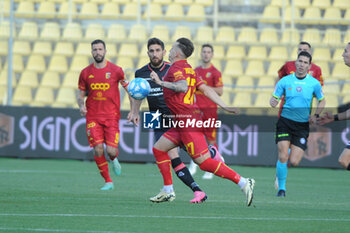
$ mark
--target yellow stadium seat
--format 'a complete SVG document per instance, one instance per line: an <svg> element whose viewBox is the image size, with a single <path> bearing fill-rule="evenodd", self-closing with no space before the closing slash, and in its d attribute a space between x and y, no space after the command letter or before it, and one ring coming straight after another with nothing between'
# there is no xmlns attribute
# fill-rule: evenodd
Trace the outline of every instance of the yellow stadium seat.
<svg viewBox="0 0 350 233"><path fill-rule="evenodd" d="M350 95L348 95L348 93L350 89L350 83L345 83L343 86L341 93L341 94L345 96L349 96L350 97ZM348 101L349 103L350 101L350 100Z"/></svg>
<svg viewBox="0 0 350 233"><path fill-rule="evenodd" d="M310 0L294 0L294 4L295 6L300 8L303 9L308 8L311 4L310 5Z"/></svg>
<svg viewBox="0 0 350 233"><path fill-rule="evenodd" d="M78 87L79 78L80 72L72 71L70 71L66 73L63 79L62 87L72 88L77 89Z"/></svg>
<svg viewBox="0 0 350 233"><path fill-rule="evenodd" d="M164 25L155 25L153 28L153 29L152 33L150 37L155 37L160 39L165 43L170 41L169 34L169 30L168 26Z"/></svg>
<svg viewBox="0 0 350 233"><path fill-rule="evenodd" d="M54 22L45 22L45 23L41 32L40 37L41 39L48 40L53 40L58 41L60 38L60 28L58 23Z"/></svg>
<svg viewBox="0 0 350 233"><path fill-rule="evenodd" d="M283 32L281 42L285 44L298 44L300 41L300 34L298 30L299 29L294 28L294 29L289 28L284 31Z"/></svg>
<svg viewBox="0 0 350 233"><path fill-rule="evenodd" d="M193 2L193 0L173 0L174 3L185 5L191 5Z"/></svg>
<svg viewBox="0 0 350 233"><path fill-rule="evenodd" d="M223 74L229 76L235 76L235 77L239 76L243 74L243 66L241 61L239 60L228 60L226 63Z"/></svg>
<svg viewBox="0 0 350 233"><path fill-rule="evenodd" d="M269 65L268 72L267 70L267 75L275 78L278 76L278 70L283 66L285 62L280 60L275 60L277 61L271 61Z"/></svg>
<svg viewBox="0 0 350 233"><path fill-rule="evenodd" d="M342 19L342 17L340 9L335 7L330 7L325 10L324 16L323 19L325 19L321 21L321 24L332 25L338 25Z"/></svg>
<svg viewBox="0 0 350 233"><path fill-rule="evenodd" d="M327 80L328 77L332 78L334 78L330 76L329 67L328 62L326 61L317 61L317 65L321 68L322 75L324 80Z"/></svg>
<svg viewBox="0 0 350 233"><path fill-rule="evenodd" d="M292 8L291 6L287 6L285 12L285 19L286 23L290 23L292 19ZM301 18L300 15L300 9L297 7L295 7L294 10L294 22L296 22Z"/></svg>
<svg viewBox="0 0 350 233"><path fill-rule="evenodd" d="M121 56L117 58L117 60L116 64L121 67L122 67L125 72L128 69L134 69L134 63L131 57L127 57Z"/></svg>
<svg viewBox="0 0 350 233"><path fill-rule="evenodd" d="M62 87L58 89L57 97L55 103L70 105L74 105L78 104L76 102L75 90L72 88Z"/></svg>
<svg viewBox="0 0 350 233"><path fill-rule="evenodd" d="M254 106L260 108L270 108L270 104L269 103L272 96L272 92L270 93L264 92L262 93L258 93L255 101Z"/></svg>
<svg viewBox="0 0 350 233"><path fill-rule="evenodd" d="M70 71L75 71L79 72L83 69L89 65L89 60L88 56L80 55L75 55L72 59L71 65L70 67Z"/></svg>
<svg viewBox="0 0 350 233"><path fill-rule="evenodd" d="M54 50L54 54L57 55L72 56L74 53L74 48L73 43L69 42L57 42Z"/></svg>
<svg viewBox="0 0 350 233"><path fill-rule="evenodd" d="M8 71L7 69L3 69L0 73L0 86L6 86L7 88L8 84ZM15 73L13 71L12 76L12 87L15 87L17 84Z"/></svg>
<svg viewBox="0 0 350 233"><path fill-rule="evenodd" d="M26 68L26 70L36 71L34 72L42 73L46 70L46 66L44 56L42 55L37 54L33 54L29 56Z"/></svg>
<svg viewBox="0 0 350 233"><path fill-rule="evenodd" d="M262 17L260 20L260 22L265 23L279 23L281 21L280 8L281 7L269 5L264 8L264 9Z"/></svg>
<svg viewBox="0 0 350 233"><path fill-rule="evenodd" d="M47 105L53 104L54 100L54 92L52 88L50 87L44 87L40 86L37 90L34 99L34 103L42 104Z"/></svg>
<svg viewBox="0 0 350 233"><path fill-rule="evenodd" d="M8 42L9 41L5 40L0 39L0 56L8 55Z"/></svg>
<svg viewBox="0 0 350 233"><path fill-rule="evenodd" d="M211 62L220 72L222 69L221 59L216 58L214 54L214 57L211 61Z"/></svg>
<svg viewBox="0 0 350 233"><path fill-rule="evenodd" d="M15 16L18 17L30 18L37 14L35 14L35 12L34 3L29 1L20 1L18 5L17 10L15 12Z"/></svg>
<svg viewBox="0 0 350 233"><path fill-rule="evenodd" d="M303 41L307 41L308 42L314 46L316 45L320 45L321 43L321 38L320 31L316 28L309 28L307 29L306 29L303 35Z"/></svg>
<svg viewBox="0 0 350 233"><path fill-rule="evenodd" d="M52 46L50 42L44 41L38 41L34 43L33 52L33 54L38 54L46 56L48 56L52 54Z"/></svg>
<svg viewBox="0 0 350 233"><path fill-rule="evenodd" d="M331 0L313 0L312 2L312 6L317 7L323 9L329 8L331 5Z"/></svg>
<svg viewBox="0 0 350 233"><path fill-rule="evenodd" d="M252 103L251 92L239 92L237 93L236 93L233 100L233 104L231 104L235 107L240 107L245 108L252 107Z"/></svg>
<svg viewBox="0 0 350 233"><path fill-rule="evenodd" d="M16 90L14 91L13 100L13 104L15 105L30 104L33 100L32 93L32 89L28 86L17 86Z"/></svg>
<svg viewBox="0 0 350 233"><path fill-rule="evenodd" d="M120 4L124 4L130 2L130 0L111 0L109 1L114 2Z"/></svg>
<svg viewBox="0 0 350 233"><path fill-rule="evenodd" d="M7 86L0 86L0 105L4 105L7 103L7 99L8 93L7 95L8 91Z"/></svg>
<svg viewBox="0 0 350 233"><path fill-rule="evenodd" d="M0 38L3 38L8 39L10 36L10 25L9 21L1 20L0 23ZM16 37L16 26L14 22L13 27L13 31L12 29L13 37Z"/></svg>
<svg viewBox="0 0 350 233"><path fill-rule="evenodd" d="M50 71L46 71L43 75L40 84L40 86L45 87L55 88L59 88L60 84L61 84L59 74L56 72Z"/></svg>
<svg viewBox="0 0 350 233"><path fill-rule="evenodd" d="M139 52L138 53L138 48L137 44L131 43L123 43L120 48L119 52L119 56L122 57L127 57L136 58L138 56Z"/></svg>
<svg viewBox="0 0 350 233"><path fill-rule="evenodd" d="M162 7L161 4L156 3L152 3L148 6L147 4L147 7L145 11L144 10L143 18L147 19L149 17L153 20L158 20L162 19L163 15L162 11Z"/></svg>
<svg viewBox="0 0 350 233"><path fill-rule="evenodd" d="M18 54L14 54L13 57L13 71L16 72L22 72L24 69L24 65L22 56ZM8 61L7 59L4 67L4 70L7 70L8 68Z"/></svg>
<svg viewBox="0 0 350 233"><path fill-rule="evenodd" d="M340 45L342 44L341 39L341 33L339 29L331 28L327 28L325 32L325 35L323 40L323 44L328 44L330 46L335 46Z"/></svg>
<svg viewBox="0 0 350 233"><path fill-rule="evenodd" d="M145 56L148 60L148 49L147 44L144 44L141 49L139 54L139 58L144 58ZM168 49L167 52L169 52Z"/></svg>
<svg viewBox="0 0 350 233"><path fill-rule="evenodd" d="M99 16L99 12L97 4L93 2L84 2L82 5L81 9L78 15L79 18L82 19L95 19Z"/></svg>
<svg viewBox="0 0 350 233"><path fill-rule="evenodd" d="M16 54L28 56L31 52L31 47L29 41L22 41L16 40L15 42L14 40L13 49L13 53Z"/></svg>
<svg viewBox="0 0 350 233"><path fill-rule="evenodd" d="M104 39L105 37L105 33L104 29L102 25L98 23L93 23L89 24L86 30L85 35L85 39L93 41L93 40L98 39Z"/></svg>
<svg viewBox="0 0 350 233"><path fill-rule="evenodd" d="M135 24L131 27L129 37L128 36L128 41L134 41L143 42L147 40L148 36L147 37L147 32L145 26L140 24Z"/></svg>
<svg viewBox="0 0 350 233"><path fill-rule="evenodd" d="M268 58L269 60L273 60L286 61L288 58L288 52L286 47L282 46L276 46L272 47Z"/></svg>
<svg viewBox="0 0 350 233"><path fill-rule="evenodd" d="M107 39L114 42L117 41L122 41L126 40L127 36L126 37L126 32L125 28L123 24L111 24L109 27L108 32Z"/></svg>
<svg viewBox="0 0 350 233"><path fill-rule="evenodd" d="M329 94L325 96L326 102L326 106L327 108L331 108L336 109L339 105L339 99L337 94Z"/></svg>
<svg viewBox="0 0 350 233"><path fill-rule="evenodd" d="M208 26L201 26L197 29L196 38L195 36L195 41L198 43L212 43L213 41L214 35L213 28Z"/></svg>
<svg viewBox="0 0 350 233"><path fill-rule="evenodd" d="M38 80L38 76L36 72L28 70L25 70L21 75L18 85L32 87L30 88L34 88L38 87L39 83Z"/></svg>
<svg viewBox="0 0 350 233"><path fill-rule="evenodd" d="M251 62L250 60L246 69L245 74L247 76L258 77L264 75L265 73L263 61L253 60Z"/></svg>
<svg viewBox="0 0 350 233"><path fill-rule="evenodd" d="M213 45L214 53L214 59L218 59L220 60L225 58L225 49L223 45Z"/></svg>
<svg viewBox="0 0 350 233"><path fill-rule="evenodd" d="M71 4L72 4L70 7L70 5L69 1L66 1L60 4L60 7L57 18L65 19L69 17L70 14L73 20L74 19L77 17L77 10L76 5L73 1ZM71 9L69 8L71 7Z"/></svg>
<svg viewBox="0 0 350 233"><path fill-rule="evenodd" d="M203 5L207 7L208 6L213 6L214 2L214 0L194 0L195 5L196 4L200 4Z"/></svg>
<svg viewBox="0 0 350 233"><path fill-rule="evenodd" d="M242 28L239 34L237 41L243 43L252 43L257 42L257 33L255 28L251 27L242 27Z"/></svg>
<svg viewBox="0 0 350 233"><path fill-rule="evenodd" d="M332 58L332 62L334 63L338 62L343 61L343 59L342 55L344 51L344 49L342 48L340 49L336 49L333 54Z"/></svg>
<svg viewBox="0 0 350 233"><path fill-rule="evenodd" d="M188 26L178 25L177 27L176 25L175 31L173 35L172 40L175 41L179 38L184 37L190 39L192 38L191 34L191 30Z"/></svg>
<svg viewBox="0 0 350 233"><path fill-rule="evenodd" d="M120 12L118 3L110 2L108 2L103 4L103 8L100 17L104 19L116 19L120 17Z"/></svg>
<svg viewBox="0 0 350 233"><path fill-rule="evenodd" d="M248 76L239 76L236 82L236 84L234 90L237 91L253 91L254 89L254 81L252 77Z"/></svg>
<svg viewBox="0 0 350 233"><path fill-rule="evenodd" d="M81 27L79 23L67 23L63 31L62 39L67 40L77 41L81 40L83 36L82 35L82 31Z"/></svg>
<svg viewBox="0 0 350 233"><path fill-rule="evenodd" d="M263 60L267 58L267 48L264 46L250 46L250 50L249 48L247 59L250 60Z"/></svg>
<svg viewBox="0 0 350 233"><path fill-rule="evenodd" d="M124 7L124 9L122 13L122 18L124 19L133 20L131 19L136 19L137 17L138 11L139 13L138 4L133 2L132 2L130 3L126 3ZM140 11L141 13L141 10Z"/></svg>
<svg viewBox="0 0 350 233"><path fill-rule="evenodd" d="M333 7L335 7L339 8L343 10L345 10L350 8L350 2L347 0L333 0Z"/></svg>
<svg viewBox="0 0 350 233"><path fill-rule="evenodd" d="M53 2L48 1L44 1L40 3L38 10L36 14L36 17L41 18L52 19L56 17L56 10L55 3Z"/></svg>
<svg viewBox="0 0 350 233"><path fill-rule="evenodd" d="M289 6L289 1L287 0L271 0L270 5L273 6L284 7ZM285 6L282 4L286 4Z"/></svg>
<svg viewBox="0 0 350 233"><path fill-rule="evenodd" d="M77 44L76 52L76 56L77 55L91 56L91 43L87 42L81 42Z"/></svg>
<svg viewBox="0 0 350 233"><path fill-rule="evenodd" d="M168 5L165 15L165 19L170 20L183 20L184 16L184 10L182 5L181 4L177 4L173 3Z"/></svg>
<svg viewBox="0 0 350 233"><path fill-rule="evenodd" d="M313 62L321 61L325 61L327 62L331 60L331 56L330 49L326 47L327 48L322 48L318 47L314 49L312 59L313 57Z"/></svg>
<svg viewBox="0 0 350 233"><path fill-rule="evenodd" d="M172 0L154 0L151 2L155 3L165 5L171 4L172 2Z"/></svg>
<svg viewBox="0 0 350 233"><path fill-rule="evenodd" d="M186 16L186 20L191 21L195 21L200 22L205 20L205 10L203 5L197 4L192 4L194 5L190 5Z"/></svg>
<svg viewBox="0 0 350 233"><path fill-rule="evenodd" d="M346 34L345 34L343 42L345 43L343 44L346 44L350 42L350 30L347 30ZM348 12L350 13L350 9ZM350 16L350 14L348 15ZM350 19L350 17L348 18Z"/></svg>
<svg viewBox="0 0 350 233"><path fill-rule="evenodd" d="M38 38L38 26L36 22L24 22L22 25L21 29L19 33L18 38L23 39L25 39L34 40Z"/></svg>
<svg viewBox="0 0 350 233"><path fill-rule="evenodd" d="M0 7L2 7L2 10L1 11L5 17L8 17L10 14L10 1L4 1L0 2ZM1 101L0 103L1 105Z"/></svg>
<svg viewBox="0 0 350 233"><path fill-rule="evenodd" d="M300 20L301 23L306 24L319 24L321 19L321 9L317 7L308 7L310 8L306 8L303 16L302 20Z"/></svg>
<svg viewBox="0 0 350 233"><path fill-rule="evenodd" d="M122 99L121 102L121 110L124 110L129 111L130 109L130 104L128 96L125 95ZM145 102L144 100L143 102Z"/></svg>
<svg viewBox="0 0 350 233"><path fill-rule="evenodd" d="M144 66L150 62L148 57L146 56L142 56L144 57L139 57L137 64L136 70L137 69L138 69Z"/></svg>
<svg viewBox="0 0 350 233"><path fill-rule="evenodd" d="M216 42L220 43L227 44L235 42L235 35L234 28L229 26L223 26L219 28L218 33L216 37Z"/></svg>
<svg viewBox="0 0 350 233"><path fill-rule="evenodd" d="M226 59L242 59L246 57L246 53L245 48L244 46L235 45L231 45L230 47L229 45L226 55Z"/></svg>
<svg viewBox="0 0 350 233"><path fill-rule="evenodd" d="M342 103L345 104L350 102L350 95L346 94L343 96L343 98ZM0 97L0 102L1 100L1 95ZM348 86L347 86L348 88L350 87ZM1 89L1 85L0 87Z"/></svg>
<svg viewBox="0 0 350 233"><path fill-rule="evenodd" d="M49 71L55 71L62 74L68 71L68 66L67 61L65 56L61 55L53 55L51 58L48 68Z"/></svg>
<svg viewBox="0 0 350 233"><path fill-rule="evenodd" d="M106 43L106 50L107 50L106 54L106 58L109 59L113 58L117 56L117 48L116 43ZM91 51L91 48L90 49Z"/></svg>
<svg viewBox="0 0 350 233"><path fill-rule="evenodd" d="M340 85L337 83L331 83L325 82L323 88L322 87L324 94L325 92L326 99L328 94L339 94L341 90Z"/></svg>
<svg viewBox="0 0 350 233"><path fill-rule="evenodd" d="M349 67L348 67L343 63L345 62L338 62L334 65L331 77L334 78L338 79L342 79L346 80L349 79L350 75L350 71Z"/></svg>
<svg viewBox="0 0 350 233"><path fill-rule="evenodd" d="M267 27L263 29L260 35L260 41L261 43L270 44L278 44L279 40L276 28L273 28Z"/></svg>
<svg viewBox="0 0 350 233"><path fill-rule="evenodd" d="M140 2L142 5L146 5L148 2L148 0L140 0ZM133 2L138 3L139 0L130 0Z"/></svg>

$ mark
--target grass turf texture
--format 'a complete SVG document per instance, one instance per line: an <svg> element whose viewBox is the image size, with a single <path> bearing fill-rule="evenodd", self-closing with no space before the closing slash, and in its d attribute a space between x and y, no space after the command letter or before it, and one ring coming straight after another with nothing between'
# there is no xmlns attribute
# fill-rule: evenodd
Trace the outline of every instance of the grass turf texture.
<svg viewBox="0 0 350 233"><path fill-rule="evenodd" d="M202 171L196 173L195 179L208 196L208 200L202 204L190 204L189 200L193 198L193 193L174 176L174 184L177 197L172 203L151 203L148 199L158 193L162 185L162 180L155 164L122 164L123 174L118 178L111 172L111 176L115 184L115 189L111 191L99 191L104 182L98 173L95 163L64 160L29 160L0 158L0 232L144 232L233 232L237 233L266 232L338 232L349 232L350 220L350 172L341 170L297 168L288 169L287 198L277 198L273 185L275 168L232 166L235 170L244 176L256 178L255 198L251 207L246 207L244 195L234 183L216 177L212 180L201 180Z"/></svg>

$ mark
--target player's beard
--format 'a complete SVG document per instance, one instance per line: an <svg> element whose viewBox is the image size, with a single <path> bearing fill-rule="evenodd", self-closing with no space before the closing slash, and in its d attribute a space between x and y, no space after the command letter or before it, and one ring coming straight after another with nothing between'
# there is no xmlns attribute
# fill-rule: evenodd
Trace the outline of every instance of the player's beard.
<svg viewBox="0 0 350 233"><path fill-rule="evenodd" d="M103 62L105 57L103 55L99 60L98 56L100 55L97 55L93 57L96 63L100 63Z"/></svg>
<svg viewBox="0 0 350 233"><path fill-rule="evenodd" d="M155 59L151 59L150 62L152 67L156 67L160 66L163 62L163 59L157 59L157 60Z"/></svg>

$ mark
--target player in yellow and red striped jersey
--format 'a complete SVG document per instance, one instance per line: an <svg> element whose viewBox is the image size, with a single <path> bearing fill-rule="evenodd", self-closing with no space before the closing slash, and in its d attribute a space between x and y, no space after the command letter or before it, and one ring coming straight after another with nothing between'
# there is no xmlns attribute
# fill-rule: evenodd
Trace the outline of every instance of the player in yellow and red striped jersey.
<svg viewBox="0 0 350 233"><path fill-rule="evenodd" d="M128 83L125 78L122 68L110 62L105 59L106 49L104 41L100 40L94 40L91 44L94 62L82 70L80 74L78 88L79 88L78 101L81 115L86 117L86 131L90 147L94 147L94 158L101 174L105 181L105 185L100 190L112 190L114 186L109 174L108 164L104 154L103 142L106 144L106 150L108 155L112 161L114 173L120 176L121 168L117 158L119 152L118 148L119 138L120 101L119 82L127 92ZM83 101L87 93L86 103Z"/></svg>

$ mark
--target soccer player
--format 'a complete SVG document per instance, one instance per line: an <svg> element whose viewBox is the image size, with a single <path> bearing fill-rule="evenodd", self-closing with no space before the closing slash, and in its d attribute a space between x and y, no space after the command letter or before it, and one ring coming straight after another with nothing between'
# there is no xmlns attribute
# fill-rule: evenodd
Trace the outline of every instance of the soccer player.
<svg viewBox="0 0 350 233"><path fill-rule="evenodd" d="M316 123L316 119L322 111L325 105L325 101L320 82L308 74L307 73L311 65L312 57L308 52L303 51L298 54L298 57L295 63L296 68L296 72L282 78L276 85L273 95L270 100L270 105L275 108L283 94L285 97L285 103L281 113L281 116L276 125L276 133L275 138L278 149L278 159L276 167L277 176L279 188L277 195L279 197L285 197L286 189L285 185L287 176L287 170L288 152L290 147L290 161L293 166L297 166L300 162L307 146L307 140L309 133L309 123ZM319 102L314 115L310 117L311 109L311 103L314 94Z"/></svg>
<svg viewBox="0 0 350 233"><path fill-rule="evenodd" d="M201 65L196 68L195 69L196 74L202 79L207 86L210 86L220 97L223 93L223 83L221 73L211 62L214 54L213 46L210 44L203 44L201 48ZM202 120L217 119L217 105L207 97L200 91L196 91L195 95L196 103L202 113ZM214 145L213 150L218 148L216 140L217 131L215 127L211 127L204 130L205 136L209 145ZM198 166L191 160L189 169L192 175L195 174ZM202 178L205 179L213 179L213 173L205 172ZM215 156L222 162L224 162L221 156Z"/></svg>
<svg viewBox="0 0 350 233"><path fill-rule="evenodd" d="M202 170L211 172L220 177L231 180L239 186L246 196L246 201L247 207L251 205L253 198L253 191L255 183L254 179L242 177L222 162L212 159L210 155L203 131L200 127L201 121L200 111L194 103L194 94L197 89L201 90L209 98L225 110L232 113L238 113L238 109L232 107L228 107L212 89L204 84L204 82L197 77L192 67L188 64L186 59L193 53L194 47L192 42L186 38L179 38L173 45L169 55L169 59L172 64L163 80L159 78L156 72L151 72L151 77L154 82L163 87L164 98L165 102L175 116L174 119L175 123L178 123L178 127L172 128L162 135L153 148L153 152L155 156L164 160L168 157L168 151L181 145L185 146L192 159L197 163ZM189 127L189 122L196 124Z"/></svg>
<svg viewBox="0 0 350 233"><path fill-rule="evenodd" d="M162 175L164 184L163 188L159 194L150 198L150 201L155 202L160 202L173 201L175 198L175 193L173 188L172 173L170 167L170 163L179 179L194 192L194 198L189 202L194 203L200 203L206 200L207 198L206 194L201 190L196 182L195 182L188 169L181 160L178 153L178 148L174 148L168 152L168 156L162 157L155 157L159 169ZM141 77L147 80L151 87L151 91L147 98L147 100L149 107L149 111L155 112L158 111L162 114L169 115L171 114L169 109L164 101L163 92L163 88L159 85L151 81L150 75L152 71L156 72L159 77L164 77L171 65L162 59L164 58L166 51L164 48L164 44L158 37L149 39L147 44L148 52L147 52L150 62L135 72L135 77ZM163 128L154 130L156 142L167 130ZM136 111L135 116L138 122L139 110L141 101L133 101L134 107ZM168 195L169 192L172 195Z"/></svg>
<svg viewBox="0 0 350 233"><path fill-rule="evenodd" d="M335 115L331 114L333 113L327 112L320 118L319 123L322 125L335 121L343 120L347 120L350 119L350 108L346 111ZM346 147L345 147L338 160L341 166L346 169L350 171L350 142L349 142ZM345 48L343 53L342 55L346 66L350 67L350 41Z"/></svg>
<svg viewBox="0 0 350 233"><path fill-rule="evenodd" d="M94 40L91 45L94 62L81 71L78 85L79 91L77 99L81 115L86 117L86 131L90 147L94 148L94 159L97 165L101 175L104 179L105 183L101 190L112 190L114 186L109 174L108 163L104 154L104 142L106 145L106 151L112 162L114 173L119 176L121 172L121 167L117 158L119 152L118 148L119 138L120 101L119 82L126 90L128 83L125 79L124 73L121 67L113 64L105 59L106 49L104 41L100 40ZM85 103L84 99L87 92L87 98Z"/></svg>

